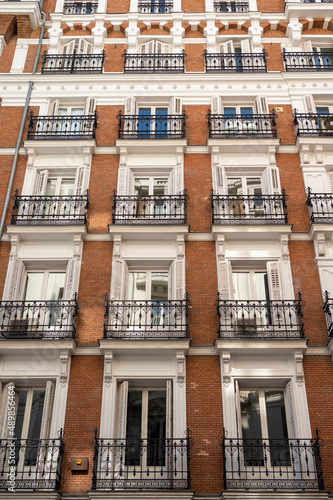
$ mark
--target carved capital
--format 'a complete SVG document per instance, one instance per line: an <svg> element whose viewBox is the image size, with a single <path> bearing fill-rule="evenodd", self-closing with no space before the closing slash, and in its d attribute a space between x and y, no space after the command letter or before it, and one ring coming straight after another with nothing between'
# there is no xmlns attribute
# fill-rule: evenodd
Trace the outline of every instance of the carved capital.
<svg viewBox="0 0 333 500"><path fill-rule="evenodd" d="M225 258L225 239L223 235L218 235L216 245L217 243L217 257L218 261L224 260Z"/></svg>
<svg viewBox="0 0 333 500"><path fill-rule="evenodd" d="M282 234L280 238L282 249L282 258L283 260L288 261L289 259L289 247L288 242L289 244L289 240L288 236L283 235Z"/></svg>
<svg viewBox="0 0 333 500"><path fill-rule="evenodd" d="M120 148L119 155L119 167L126 167L127 159L127 148Z"/></svg>
<svg viewBox="0 0 333 500"><path fill-rule="evenodd" d="M223 382L226 386L227 385L231 383L230 366L230 353L223 353L222 356L223 376Z"/></svg>
<svg viewBox="0 0 333 500"><path fill-rule="evenodd" d="M110 386L110 385L112 381L112 368L113 354L111 353L107 353L106 355L105 353L104 364L104 382L106 386Z"/></svg>
<svg viewBox="0 0 333 500"><path fill-rule="evenodd" d="M68 383L68 378L69 364L70 356L68 352L64 353L60 353L60 360L61 364L60 369L60 381L62 385L64 385Z"/></svg>
<svg viewBox="0 0 333 500"><path fill-rule="evenodd" d="M121 258L121 242L122 238L121 235L117 234L119 235L114 235L113 246L113 254L114 258Z"/></svg>
<svg viewBox="0 0 333 500"><path fill-rule="evenodd" d="M301 163L306 164L310 163L309 152L309 146L303 145L301 145L300 151Z"/></svg>
<svg viewBox="0 0 333 500"><path fill-rule="evenodd" d="M183 353L177 353L176 358L177 356L177 382L180 386L184 384L185 382L185 354Z"/></svg>
<svg viewBox="0 0 333 500"><path fill-rule="evenodd" d="M17 248L20 241L20 237L17 235L15 236L11 236L11 244L10 257L18 256L17 255Z"/></svg>
<svg viewBox="0 0 333 500"><path fill-rule="evenodd" d="M318 256L323 257L326 255L325 240L325 234L323 233L318 233L316 239L317 239L318 251Z"/></svg>
<svg viewBox="0 0 333 500"><path fill-rule="evenodd" d="M291 40L292 47L296 47L300 46L303 26L299 21L297 18L291 18L289 23L287 27L287 35Z"/></svg>
<svg viewBox="0 0 333 500"><path fill-rule="evenodd" d="M304 375L302 362L303 360L303 354L301 353L295 353L294 356L296 364L296 381L298 385L302 385L304 382Z"/></svg>
<svg viewBox="0 0 333 500"><path fill-rule="evenodd" d="M74 245L73 256L74 257L78 259L82 258L81 257L82 239L81 235L75 235L73 238Z"/></svg>
<svg viewBox="0 0 333 500"><path fill-rule="evenodd" d="M324 160L323 159L323 147L319 145L316 145L315 148L316 157L316 161L318 164L322 164Z"/></svg>
<svg viewBox="0 0 333 500"><path fill-rule="evenodd" d="M185 256L185 244L184 235L178 235L177 238L177 258L180 259L184 258Z"/></svg>

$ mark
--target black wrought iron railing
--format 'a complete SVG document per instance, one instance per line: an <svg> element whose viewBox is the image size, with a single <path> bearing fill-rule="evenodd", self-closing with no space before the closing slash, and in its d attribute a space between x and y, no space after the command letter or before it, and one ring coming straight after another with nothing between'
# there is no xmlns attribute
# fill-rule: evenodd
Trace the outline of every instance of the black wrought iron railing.
<svg viewBox="0 0 333 500"><path fill-rule="evenodd" d="M331 137L333 136L333 114L315 113L298 113L297 110L294 110L294 123L296 131L297 136L301 136L308 137L314 136Z"/></svg>
<svg viewBox="0 0 333 500"><path fill-rule="evenodd" d="M89 115L77 116L34 116L33 111L30 112L27 139L42 140L87 139L95 139L95 132L97 125L97 113Z"/></svg>
<svg viewBox="0 0 333 500"><path fill-rule="evenodd" d="M124 73L183 73L185 70L185 60L186 56L185 52L169 54L133 54L129 53L125 50L123 54L124 62Z"/></svg>
<svg viewBox="0 0 333 500"><path fill-rule="evenodd" d="M305 3L317 3L317 1L319 0L315 1L317 0L302 0L304 4ZM320 0L318 3L333 3L333 0Z"/></svg>
<svg viewBox="0 0 333 500"><path fill-rule="evenodd" d="M313 194L310 188L307 188L307 198L306 202L309 208L310 220L313 223L333 223L333 194L317 194L319 193Z"/></svg>
<svg viewBox="0 0 333 500"><path fill-rule="evenodd" d="M333 298L330 298L330 295L328 291L325 291L324 296L324 302L323 309L325 313L327 325L328 333L329 337L333 337Z"/></svg>
<svg viewBox="0 0 333 500"><path fill-rule="evenodd" d="M287 197L283 189L281 195L243 195L239 196L225 195L216 195L213 190L210 197L212 208L212 224L283 224L288 223L287 207L286 203Z"/></svg>
<svg viewBox="0 0 333 500"><path fill-rule="evenodd" d="M219 334L220 338L304 338L303 306L300 292L297 300L223 300L220 293L218 294L217 303L217 310L219 318Z"/></svg>
<svg viewBox="0 0 333 500"><path fill-rule="evenodd" d="M262 73L267 71L266 58L266 52L249 54L223 53L208 53L205 50L205 55L206 73L216 73L220 72L225 73L233 73L237 72L252 73Z"/></svg>
<svg viewBox="0 0 333 500"><path fill-rule="evenodd" d="M268 489L279 490L325 490L322 467L321 450L323 443L317 431L315 439L253 439L227 438L224 433L219 443L222 449L224 469L224 489L229 490L237 490L241 489L252 490Z"/></svg>
<svg viewBox="0 0 333 500"><path fill-rule="evenodd" d="M140 196L135 195L127 196L117 195L114 190L113 201L113 211L112 220L113 224L187 224L186 213L188 196L186 191L180 195L162 195Z"/></svg>
<svg viewBox="0 0 333 500"><path fill-rule="evenodd" d="M221 114L214 114L208 113L209 138L273 138L277 137L276 118L274 110L273 110L272 114L239 114L235 115Z"/></svg>
<svg viewBox="0 0 333 500"><path fill-rule="evenodd" d="M4 301L0 302L0 339L53 339L74 338L76 333L75 324L78 311L78 302L76 294L72 300L22 301Z"/></svg>
<svg viewBox="0 0 333 500"><path fill-rule="evenodd" d="M93 14L97 13L98 7L98 2L79 1L75 2L67 2L65 1L63 8L63 13L66 15L80 15Z"/></svg>
<svg viewBox="0 0 333 500"><path fill-rule="evenodd" d="M183 300L118 300L110 299L106 293L105 300L104 329L104 338L127 338L131 339L160 338L168 339L185 338L188 334L188 320L190 301L187 293Z"/></svg>
<svg viewBox="0 0 333 500"><path fill-rule="evenodd" d="M65 444L63 438L61 429L58 439L6 439L0 440L0 491L9 493L14 491L27 490L31 492L46 491L59 491L60 487L62 462Z"/></svg>
<svg viewBox="0 0 333 500"><path fill-rule="evenodd" d="M173 10L173 1L160 1L158 0L156 1L153 0L149 2L143 2L139 1L138 4L138 11L139 13L148 14L161 14L165 13L167 14L172 12Z"/></svg>
<svg viewBox="0 0 333 500"><path fill-rule="evenodd" d="M48 55L46 50L42 56L42 61L41 74L91 74L102 73L105 56L105 52L98 54L76 54L75 52L72 54Z"/></svg>
<svg viewBox="0 0 333 500"><path fill-rule="evenodd" d="M126 489L149 490L153 489L174 490L185 490L190 489L190 449L194 442L188 429L183 438L164 438L138 439L134 438L118 439L106 439L98 438L96 432L94 442L94 457L92 490L111 490Z"/></svg>
<svg viewBox="0 0 333 500"><path fill-rule="evenodd" d="M185 127L186 115L184 111L182 114L169 115L153 115L149 116L141 115L123 115L120 111L117 116L118 120L118 138L137 139L177 139L185 137Z"/></svg>
<svg viewBox="0 0 333 500"><path fill-rule="evenodd" d="M314 52L309 53L301 52L287 52L284 48L282 53L286 71L333 71L333 51L331 52L316 53Z"/></svg>
<svg viewBox="0 0 333 500"><path fill-rule="evenodd" d="M215 12L221 12L244 13L249 12L249 4L248 2L228 1L217 1L219 2L214 2L214 8Z"/></svg>
<svg viewBox="0 0 333 500"><path fill-rule="evenodd" d="M14 203L11 220L11 224L28 226L32 225L36 226L43 225L85 225L87 221L87 212L89 205L89 193L87 189L86 195L68 196L19 196L17 190L14 199Z"/></svg>

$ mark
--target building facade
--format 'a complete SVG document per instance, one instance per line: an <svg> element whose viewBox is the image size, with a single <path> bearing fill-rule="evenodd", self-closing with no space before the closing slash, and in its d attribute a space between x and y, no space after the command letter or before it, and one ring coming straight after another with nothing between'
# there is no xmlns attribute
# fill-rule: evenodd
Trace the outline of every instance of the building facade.
<svg viewBox="0 0 333 500"><path fill-rule="evenodd" d="M147 0L78 0L0 1L0 169L0 294L0 498L27 499L203 499L328 499L333 489L333 114L333 2L329 0Z"/></svg>

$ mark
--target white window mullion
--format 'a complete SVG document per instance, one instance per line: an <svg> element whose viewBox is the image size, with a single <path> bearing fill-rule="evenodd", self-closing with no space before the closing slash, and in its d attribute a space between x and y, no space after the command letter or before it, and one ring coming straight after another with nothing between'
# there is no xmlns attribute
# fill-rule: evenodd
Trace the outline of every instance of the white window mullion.
<svg viewBox="0 0 333 500"><path fill-rule="evenodd" d="M53 404L54 395L55 387L54 383L50 381L47 381L46 386L44 403L42 420L41 424L40 439L50 439L50 431L52 418Z"/></svg>

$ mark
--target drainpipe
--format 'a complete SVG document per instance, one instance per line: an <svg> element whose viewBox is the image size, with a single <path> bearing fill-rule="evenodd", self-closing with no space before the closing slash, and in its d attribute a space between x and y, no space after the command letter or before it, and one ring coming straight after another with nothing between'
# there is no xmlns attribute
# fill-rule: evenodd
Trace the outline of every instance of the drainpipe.
<svg viewBox="0 0 333 500"><path fill-rule="evenodd" d="M8 208L17 164L19 153L20 146L22 139L24 128L26 121L29 104L32 90L33 86L33 82L30 80L28 89L22 118L20 128L16 145L15 152L12 164L10 177L9 181L5 200L1 219L0 224L0 243L3 234L3 230L5 222L6 215ZM42 24L41 31L37 48L37 51L32 72L32 76L36 73L38 61L40 56L41 48L45 29L46 15L45 13L41 11L42 19ZM40 4L40 9L42 6L42 1Z"/></svg>

